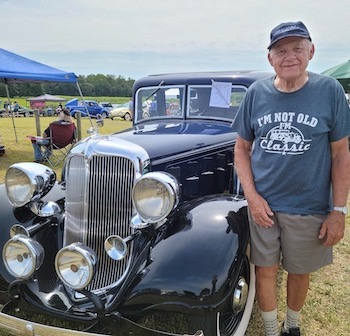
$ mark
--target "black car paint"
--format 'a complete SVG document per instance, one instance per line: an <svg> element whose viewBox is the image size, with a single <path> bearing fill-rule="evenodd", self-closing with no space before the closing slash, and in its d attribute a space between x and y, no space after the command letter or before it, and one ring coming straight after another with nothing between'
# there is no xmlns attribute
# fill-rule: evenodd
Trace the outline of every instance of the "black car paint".
<svg viewBox="0 0 350 336"><path fill-rule="evenodd" d="M179 209L170 220L155 233L147 231L138 237L135 241L139 248L133 268L121 286L112 290L109 295L115 296L112 301L100 303L109 315L117 314L118 319L124 317L124 324L132 315L135 322L144 315L163 310L169 310L193 314L197 309L197 313L208 317L220 308L220 304L229 296L236 281L236 269L243 267L239 263L231 261L239 260L244 256L249 238L245 203L244 199L235 199L230 196L217 195L216 197L203 197L187 204ZM27 302L31 302L32 307L27 307L28 312L32 310L38 313L58 314L81 323L94 324L97 319L104 319L106 315L92 317L90 311L93 307L84 301L77 305L70 294L59 283L53 268L53 255L49 253L45 256L44 267L37 273L37 281L29 282L21 295ZM40 237L36 237L46 250L54 252L59 247L55 238L56 230L40 232ZM27 224L33 220L24 207L20 210ZM17 295L17 286L22 286L22 283L14 282L10 291L14 297ZM70 315L70 305L76 305L80 317ZM16 306L20 304L20 299L15 298ZM13 309L11 303L4 311ZM205 240L210 234L210 242ZM111 322L104 321L108 327ZM127 331L131 327L126 324Z"/></svg>

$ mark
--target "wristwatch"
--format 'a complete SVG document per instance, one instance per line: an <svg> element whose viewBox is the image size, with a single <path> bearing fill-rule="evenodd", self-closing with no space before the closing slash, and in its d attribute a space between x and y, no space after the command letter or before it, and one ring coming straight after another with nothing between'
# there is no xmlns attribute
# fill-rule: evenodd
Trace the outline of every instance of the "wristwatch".
<svg viewBox="0 0 350 336"><path fill-rule="evenodd" d="M342 207L334 207L333 210L336 211L340 212L345 215L348 213L348 210L346 206Z"/></svg>

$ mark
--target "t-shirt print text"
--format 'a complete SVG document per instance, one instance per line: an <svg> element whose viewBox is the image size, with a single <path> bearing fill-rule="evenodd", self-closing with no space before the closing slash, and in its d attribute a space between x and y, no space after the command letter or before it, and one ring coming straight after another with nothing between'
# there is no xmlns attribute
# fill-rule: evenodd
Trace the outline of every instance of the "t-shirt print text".
<svg viewBox="0 0 350 336"><path fill-rule="evenodd" d="M312 128L317 127L318 119L303 113L289 112L276 112L278 113L268 114L258 119L258 123L259 127L271 125L271 128L264 137L261 137L260 146L265 152L286 155L299 155L310 149L311 139L306 139L302 131L298 127L300 124L308 126Z"/></svg>

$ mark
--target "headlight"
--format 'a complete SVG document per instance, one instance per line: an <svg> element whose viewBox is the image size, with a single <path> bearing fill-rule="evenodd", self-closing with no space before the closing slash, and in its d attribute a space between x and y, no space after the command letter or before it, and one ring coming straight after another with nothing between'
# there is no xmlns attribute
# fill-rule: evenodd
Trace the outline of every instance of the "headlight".
<svg viewBox="0 0 350 336"><path fill-rule="evenodd" d="M13 206L20 207L30 202L30 201L38 199L42 197L50 191L54 184L56 179L55 173L49 168L43 165L26 162L11 165L6 172L5 181L8 199Z"/></svg>
<svg viewBox="0 0 350 336"><path fill-rule="evenodd" d="M27 279L31 277L34 273L41 265L43 261L44 257L44 251L41 245L36 241L29 237L19 234L12 238L4 245L3 252L3 260L6 268L10 274L17 278L23 279Z"/></svg>
<svg viewBox="0 0 350 336"><path fill-rule="evenodd" d="M161 172L152 172L142 176L136 183L133 189L133 203L140 217L146 222L154 223L162 220L177 206L179 195L179 186L177 180L172 175Z"/></svg>
<svg viewBox="0 0 350 336"><path fill-rule="evenodd" d="M65 247L58 252L55 259L55 265L56 271L60 279L68 286L72 288L77 290L82 289L89 285L94 276L97 259L96 254L89 248L79 243L74 243L70 245Z"/></svg>

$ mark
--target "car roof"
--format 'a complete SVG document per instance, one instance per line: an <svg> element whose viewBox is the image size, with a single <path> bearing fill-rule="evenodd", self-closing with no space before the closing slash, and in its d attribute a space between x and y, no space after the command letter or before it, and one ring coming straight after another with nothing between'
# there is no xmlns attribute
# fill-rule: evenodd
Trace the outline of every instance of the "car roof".
<svg viewBox="0 0 350 336"><path fill-rule="evenodd" d="M179 85L183 84L190 85L202 85L211 84L212 80L224 82L232 82L233 84L250 86L254 81L272 76L273 72L268 72L253 70L242 70L240 71L223 71L201 72L194 72L172 73L150 75L139 79L134 84L134 91L144 86L157 86L161 84L162 86L169 85Z"/></svg>

